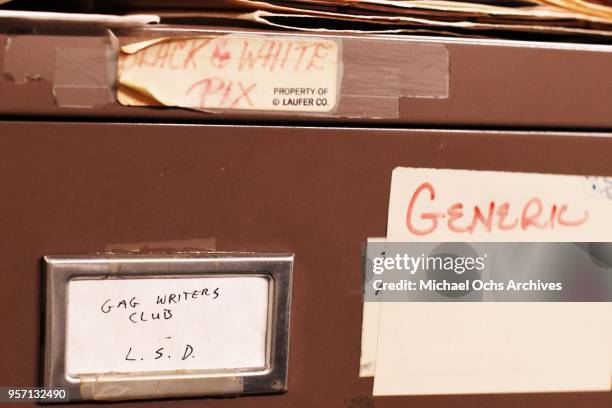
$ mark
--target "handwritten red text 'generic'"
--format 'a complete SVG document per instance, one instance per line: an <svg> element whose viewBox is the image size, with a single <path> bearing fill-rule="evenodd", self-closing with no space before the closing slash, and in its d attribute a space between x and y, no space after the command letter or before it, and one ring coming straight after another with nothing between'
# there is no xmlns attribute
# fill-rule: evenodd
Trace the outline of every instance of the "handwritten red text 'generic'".
<svg viewBox="0 0 612 408"><path fill-rule="evenodd" d="M219 69L230 69L234 71L244 71L258 69L266 69L271 72L278 71L319 71L325 69L325 61L329 59L329 52L334 46L332 42L318 41L295 41L283 39L272 39L226 38L218 39L207 38L198 39L167 41L147 47L133 54L129 54L120 60L120 70L125 71L136 68L159 68L173 70L194 70L212 67Z"/></svg>
<svg viewBox="0 0 612 408"><path fill-rule="evenodd" d="M443 211L418 212L417 208L432 207L436 200L436 190L432 184L425 182L417 187L410 199L406 214L406 226L412 234L421 236L430 234L437 230L444 222L449 231L456 233L464 233L471 234L475 232L482 231L489 233L495 230L502 231L538 229L536 230L552 229L558 227L575 227L583 224L587 221L589 213L585 211L578 215L568 216L568 205L563 203L553 203L545 204L541 198L535 196L523 203L511 207L510 203L491 201L483 207L476 205L467 209L463 202L457 202L451 205Z"/></svg>

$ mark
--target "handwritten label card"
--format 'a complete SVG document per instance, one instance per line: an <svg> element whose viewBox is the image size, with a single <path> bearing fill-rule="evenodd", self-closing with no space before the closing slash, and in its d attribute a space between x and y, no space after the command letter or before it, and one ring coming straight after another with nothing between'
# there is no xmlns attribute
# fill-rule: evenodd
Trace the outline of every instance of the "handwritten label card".
<svg viewBox="0 0 612 408"><path fill-rule="evenodd" d="M121 104L136 106L161 105L206 110L254 110L300 112L332 112L336 107L341 68L339 44L333 40L312 37L227 35L214 37L166 38L124 46L120 55L118 79L119 84L118 99Z"/></svg>
<svg viewBox="0 0 612 408"><path fill-rule="evenodd" d="M609 391L612 372L612 306L608 303L414 303L379 303L363 322L365 335L370 336L372 331L378 333L377 341L364 343L368 348L361 353L371 360L361 361L364 375L374 373L374 395L400 395L579 391ZM467 242L472 241L510 242L533 241L567 242L590 241L612 242L612 201L608 198L609 178L561 175L417 168L395 168L392 178L387 233L387 241Z"/></svg>
<svg viewBox="0 0 612 408"><path fill-rule="evenodd" d="M252 277L187 278L75 280L69 282L66 345L66 372L70 377L85 374L151 372L187 370L213 370L263 367L266 363L266 333L268 322L268 278Z"/></svg>
<svg viewBox="0 0 612 408"><path fill-rule="evenodd" d="M609 178L598 177L482 171L403 168L396 168L393 173L387 232L389 241L424 240L436 242L457 240L470 241L510 241L517 240L562 242L583 241L609 241L612 236L612 220L610 216L612 201L608 200Z"/></svg>

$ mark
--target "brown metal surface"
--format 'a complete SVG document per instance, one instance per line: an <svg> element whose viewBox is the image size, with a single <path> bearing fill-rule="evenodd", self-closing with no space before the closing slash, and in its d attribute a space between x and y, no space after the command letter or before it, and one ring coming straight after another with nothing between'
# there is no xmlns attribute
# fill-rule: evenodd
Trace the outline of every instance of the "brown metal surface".
<svg viewBox="0 0 612 408"><path fill-rule="evenodd" d="M391 170L397 166L415 166L577 174L612 174L612 136L562 135L393 130L380 130L127 124L0 122L0 224L3 230L0 239L0 319L2 326L0 385L28 386L38 383L41 333L41 255L63 253L86 254L103 250L110 243L164 241L216 237L217 249L231 251L287 252L296 253L289 356L289 392L283 395L221 399L131 402L112 405L119 407L272 407L336 407L503 408L518 407L610 408L612 393L412 397L371 398L372 380L358 378L361 328L361 276L360 245L367 236L385 236Z"/></svg>
<svg viewBox="0 0 612 408"><path fill-rule="evenodd" d="M612 53L590 50L572 50L568 44L542 44L538 46L525 42L505 42L473 43L444 40L449 53L450 73L450 99L412 98L404 97L399 100L399 114L398 118L372 119L358 119L267 114L205 113L173 108L158 109L121 106L117 103L90 109L58 107L52 92L52 83L46 79L17 85L7 78L0 75L0 114L22 117L43 116L140 120L216 122L233 120L248 123L255 121L280 122L324 123L467 127L612 129L612 80L609 74L612 70ZM158 26L135 29L113 29L121 43L166 36L208 34L203 27ZM5 44L7 37L35 32L40 35L53 33L67 36L86 33L83 29L22 25L0 28L0 44ZM374 69L368 81L384 81L379 72ZM33 56L42 50L32 46L30 51ZM0 66L3 66L4 52L0 52ZM424 45L430 41L421 39L416 42ZM60 37L57 47L62 48L63 44ZM49 47L41 42L41 47Z"/></svg>

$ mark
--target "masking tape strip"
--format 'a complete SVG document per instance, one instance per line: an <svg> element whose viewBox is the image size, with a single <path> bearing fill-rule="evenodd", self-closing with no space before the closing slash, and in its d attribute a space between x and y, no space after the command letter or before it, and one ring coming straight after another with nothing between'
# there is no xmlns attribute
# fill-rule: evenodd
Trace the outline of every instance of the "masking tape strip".
<svg viewBox="0 0 612 408"><path fill-rule="evenodd" d="M340 98L340 102L336 111L332 114L327 116L342 118L357 118L380 119L397 118L399 115L399 96L375 96L353 95L346 95L342 94Z"/></svg>
<svg viewBox="0 0 612 408"><path fill-rule="evenodd" d="M226 102L232 100L239 80L261 84L291 83L291 87L305 86L318 91L315 84L323 84L330 89L335 89L335 109L321 109L316 104L299 109L294 106L283 108L286 98L279 96L280 106L270 105L270 93L254 95L261 103L255 103L256 110L272 112L276 114L360 118L397 118L399 114L399 99L403 97L414 98L449 98L449 59L447 47L442 44L424 43L395 39L347 39L269 35L247 35L231 34L224 36L211 36L159 38L123 46L120 61L119 86L119 102L125 105L142 106L171 106L186 107L214 113L240 110L241 105L227 107ZM191 74L190 82L203 74L216 78L198 91L208 99L197 108L187 97L178 83ZM280 79L285 73L279 71L285 52L293 46L293 59L288 60L297 67L303 61L302 72L296 69L288 78ZM323 51L318 55L315 47L303 54L295 54L299 41L324 44ZM255 61L256 70L246 72L242 60L245 54L250 55L249 62ZM305 62L311 60L324 68L318 73L304 69ZM237 42L250 40L251 44L242 48ZM198 65L202 72L188 71ZM330 78L334 81L335 85L330 86ZM245 97L238 102L247 102ZM311 98L316 101L317 93Z"/></svg>
<svg viewBox="0 0 612 408"><path fill-rule="evenodd" d="M353 39L343 40L343 55L344 71L339 108L334 116L364 118L397 118L399 114L399 99L403 97L412 98L449 98L449 72L448 51L443 44L426 44L397 40Z"/></svg>
<svg viewBox="0 0 612 408"><path fill-rule="evenodd" d="M449 70L448 51L445 45L430 43L419 43L401 40L367 39L348 39L343 41L343 61L345 66L344 79L342 86L342 94L369 96L387 96L423 98L449 98Z"/></svg>
<svg viewBox="0 0 612 408"><path fill-rule="evenodd" d="M153 242L136 242L109 244L105 246L104 251L107 253L192 253L211 252L216 251L216 236L209 238L202 238L183 240L155 241Z"/></svg>
<svg viewBox="0 0 612 408"><path fill-rule="evenodd" d="M28 34L7 36L4 46L4 74L16 84L21 85L33 80L46 80L51 82L56 104L61 107L92 108L103 106L114 102L118 42L109 29L95 29L81 35L61 35L57 34L41 35Z"/></svg>
<svg viewBox="0 0 612 408"><path fill-rule="evenodd" d="M189 373L184 371L176 371L178 378L172 379L173 373L167 373L156 377L138 378L127 375L110 374L94 375L79 375L81 398L85 400L109 400L146 399L165 398L210 395L220 396L225 395L239 395L243 393L244 387L244 378L237 376L229 376L204 378L200 377L186 378Z"/></svg>

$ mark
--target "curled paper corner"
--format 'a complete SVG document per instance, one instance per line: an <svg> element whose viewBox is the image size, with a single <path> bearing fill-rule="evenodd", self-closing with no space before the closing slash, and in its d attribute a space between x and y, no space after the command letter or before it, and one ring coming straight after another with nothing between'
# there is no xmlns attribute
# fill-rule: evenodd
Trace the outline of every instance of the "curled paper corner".
<svg viewBox="0 0 612 408"><path fill-rule="evenodd" d="M165 106L155 99L155 98L142 93L130 87L123 84L119 83L117 90L117 99L120 104L126 106Z"/></svg>
<svg viewBox="0 0 612 408"><path fill-rule="evenodd" d="M155 84L146 85L139 83L137 78L126 79L120 74L118 78L117 99L122 105L129 106L168 106L157 96L155 96Z"/></svg>
<svg viewBox="0 0 612 408"><path fill-rule="evenodd" d="M157 95L160 93L152 91L154 84L142 84L138 78L127 78L123 74L122 66L126 57L136 54L148 48L162 43L176 41L183 41L214 38L216 36L188 36L160 37L148 40L131 43L124 45L119 48L117 74L117 100L120 104L126 106L145 107L154 107L173 106L172 101L163 101Z"/></svg>
<svg viewBox="0 0 612 408"><path fill-rule="evenodd" d="M167 40L170 38L168 37L160 37L154 39L127 44L121 47L120 50L122 53L131 54L135 53L145 48Z"/></svg>

